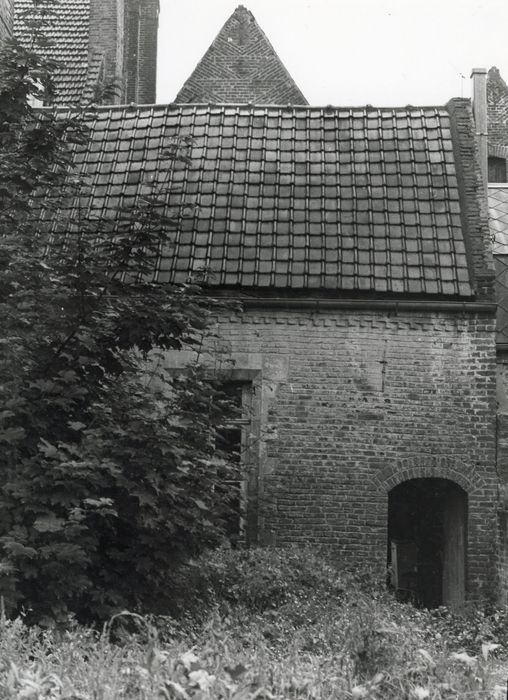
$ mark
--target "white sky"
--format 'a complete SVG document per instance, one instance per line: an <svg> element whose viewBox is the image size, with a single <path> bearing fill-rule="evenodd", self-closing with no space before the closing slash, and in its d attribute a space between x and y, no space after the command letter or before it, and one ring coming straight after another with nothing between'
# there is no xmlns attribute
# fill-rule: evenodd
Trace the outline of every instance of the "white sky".
<svg viewBox="0 0 508 700"><path fill-rule="evenodd" d="M236 6L242 3L251 11L310 104L395 106L443 104L452 97L470 97L470 68L497 66L508 82L508 0L161 0L157 102L171 102Z"/></svg>

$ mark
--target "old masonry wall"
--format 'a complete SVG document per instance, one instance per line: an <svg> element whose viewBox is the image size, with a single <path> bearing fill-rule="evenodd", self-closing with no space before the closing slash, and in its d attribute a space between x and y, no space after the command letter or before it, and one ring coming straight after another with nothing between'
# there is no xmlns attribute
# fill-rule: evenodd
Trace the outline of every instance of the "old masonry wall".
<svg viewBox="0 0 508 700"><path fill-rule="evenodd" d="M280 544L305 542L330 548L341 560L386 567L388 492L396 485L412 478L433 477L449 479L466 491L468 497L466 597L471 602L492 596L496 581L496 533L498 490L495 455L496 370L493 317L468 313L363 311L339 309L322 311L274 309L265 311L253 309L221 319L217 324L218 337L210 348L209 361L229 377L253 385L253 415L248 470L248 525L253 541Z"/></svg>

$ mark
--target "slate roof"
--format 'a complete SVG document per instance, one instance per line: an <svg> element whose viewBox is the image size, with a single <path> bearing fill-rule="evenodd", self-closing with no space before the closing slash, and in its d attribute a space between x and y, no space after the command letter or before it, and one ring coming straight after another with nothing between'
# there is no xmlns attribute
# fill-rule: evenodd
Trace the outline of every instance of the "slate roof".
<svg viewBox="0 0 508 700"><path fill-rule="evenodd" d="M89 206L94 216L110 216L144 190L146 182L156 183L166 177L167 162L161 153L179 137L189 135L194 139L190 167L177 162L170 171L170 186L182 190L170 199L173 206L184 202L189 208L174 236L174 245L161 253L155 280L162 282L182 282L193 272L207 267L213 274L209 283L219 286L270 289L472 296L461 217L461 209L449 114L445 108L412 108L402 109L172 105L168 106L98 108L91 120L92 142L76 159L91 176L92 192L79 198L83 213ZM76 209L65 204L53 224L56 229L80 218Z"/></svg>
<svg viewBox="0 0 508 700"><path fill-rule="evenodd" d="M273 47L249 10L240 4L227 21L201 60L176 97L176 103L198 103L211 102L228 103L251 102L257 104L307 104L306 100L278 56Z"/></svg>
<svg viewBox="0 0 508 700"><path fill-rule="evenodd" d="M79 102L87 85L88 73L89 26L90 6L90 0L58 0L58 2L49 2L44 5L52 11L52 16L44 31L51 43L42 53L52 59L61 61L61 67L56 71L54 76L56 91L56 104L67 104ZM14 35L26 44L29 40L30 34L22 19L25 12L33 7L33 0L14 0Z"/></svg>
<svg viewBox="0 0 508 700"><path fill-rule="evenodd" d="M489 186L488 191L489 221L490 229L493 242L493 254L508 254L508 184L505 188L497 185L495 187Z"/></svg>
<svg viewBox="0 0 508 700"><path fill-rule="evenodd" d="M490 230L493 243L493 253L495 257L496 275L495 286L497 306L496 339L498 344L508 344L508 184L504 187L497 186L488 186L488 193L489 217Z"/></svg>

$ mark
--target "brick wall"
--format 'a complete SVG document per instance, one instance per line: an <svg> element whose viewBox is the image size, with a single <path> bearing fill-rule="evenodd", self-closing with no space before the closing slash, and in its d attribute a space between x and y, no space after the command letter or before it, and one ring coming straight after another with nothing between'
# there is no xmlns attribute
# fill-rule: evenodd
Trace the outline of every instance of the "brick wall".
<svg viewBox="0 0 508 700"><path fill-rule="evenodd" d="M159 8L159 0L144 0L141 7L140 26L140 51L139 55L140 63L138 87L138 103L143 104L152 104L156 102L157 47Z"/></svg>
<svg viewBox="0 0 508 700"><path fill-rule="evenodd" d="M12 36L13 19L12 0L0 0L0 46L7 37Z"/></svg>
<svg viewBox="0 0 508 700"><path fill-rule="evenodd" d="M116 80L119 87L119 93L116 102L154 103L156 86L158 17L159 13L159 0L91 0L90 13L90 62L98 55L105 55L106 81Z"/></svg>
<svg viewBox="0 0 508 700"><path fill-rule="evenodd" d="M155 103L156 99L157 42L158 32L159 0L126 0L125 7L126 66L127 102L135 102L141 104Z"/></svg>
<svg viewBox="0 0 508 700"><path fill-rule="evenodd" d="M193 72L179 92L175 100L178 103L201 103L205 102L230 103L251 102L255 104L307 104L306 100L286 69L266 36L257 23L252 13L240 4L227 21Z"/></svg>
<svg viewBox="0 0 508 700"><path fill-rule="evenodd" d="M502 78L497 68L493 67L488 71L487 88L488 116L488 129L489 145L508 145L508 87Z"/></svg>
<svg viewBox="0 0 508 700"><path fill-rule="evenodd" d="M424 312L402 313L338 310L314 313L282 310L263 312L252 309L220 322L220 339L214 347L213 364L252 378L255 390L258 473L250 478L251 522L255 520L261 543L308 542L332 548L341 559L353 562L373 562L382 569L386 566L388 491L397 484L411 478L429 477L450 478L469 494L467 595L470 601L489 597L495 582L496 530L498 483L495 465L495 371L494 322L493 317Z"/></svg>
<svg viewBox="0 0 508 700"><path fill-rule="evenodd" d="M126 102L137 102L138 63L139 59L139 39L140 9L137 0L126 0L125 5L125 17L124 32L126 39L125 68L126 92Z"/></svg>
<svg viewBox="0 0 508 700"><path fill-rule="evenodd" d="M498 350L497 367L497 402L498 406L497 419L497 467L499 479L500 497L499 530L500 541L499 554L499 565L502 601L508 603L508 355L506 351Z"/></svg>
<svg viewBox="0 0 508 700"><path fill-rule="evenodd" d="M124 5L123 0L90 0L90 28L89 51L89 65L97 55L103 55L105 64L105 80L109 83L115 81L119 88L115 102L120 103L125 102L124 59Z"/></svg>

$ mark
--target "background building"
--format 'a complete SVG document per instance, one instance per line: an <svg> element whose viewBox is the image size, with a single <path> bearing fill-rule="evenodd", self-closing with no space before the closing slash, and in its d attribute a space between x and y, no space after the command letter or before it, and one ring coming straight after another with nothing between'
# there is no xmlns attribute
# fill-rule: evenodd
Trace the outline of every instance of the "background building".
<svg viewBox="0 0 508 700"><path fill-rule="evenodd" d="M55 74L57 104L97 102L120 103L133 102L142 104L155 102L157 39L159 7L159 0L61 0L53 6L54 14L47 22L45 32L51 40L51 44L45 51L46 55L57 60L60 64ZM14 0L15 35L27 44L30 40L30 33L23 20L24 14L33 7L31 0ZM101 90L112 83L116 85L115 95L102 96Z"/></svg>

